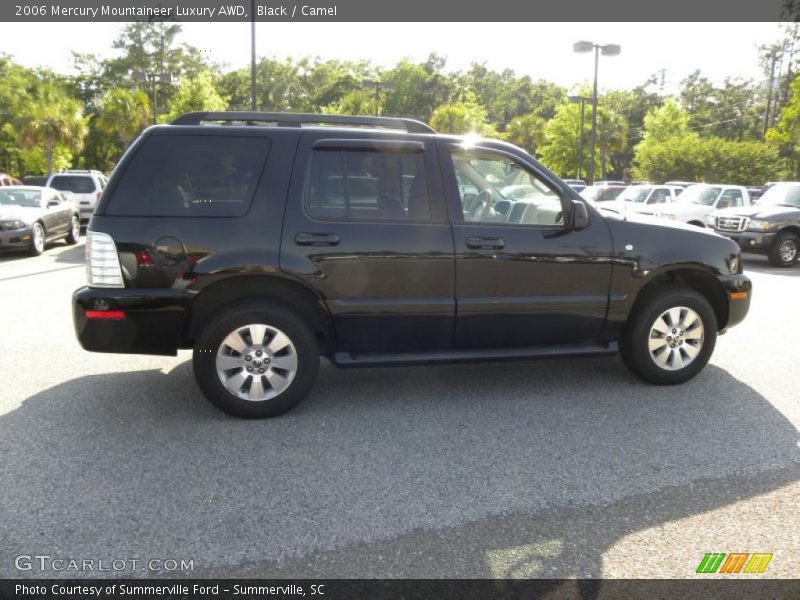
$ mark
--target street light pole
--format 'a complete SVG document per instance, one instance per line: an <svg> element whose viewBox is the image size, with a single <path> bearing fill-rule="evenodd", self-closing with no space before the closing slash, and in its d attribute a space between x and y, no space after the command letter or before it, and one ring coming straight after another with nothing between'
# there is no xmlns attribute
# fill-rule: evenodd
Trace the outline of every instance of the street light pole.
<svg viewBox="0 0 800 600"><path fill-rule="evenodd" d="M257 110L256 101L256 23L255 0L251 0L251 110L255 112Z"/></svg>
<svg viewBox="0 0 800 600"><path fill-rule="evenodd" d="M590 141L590 161L588 169L587 185L592 185L594 181L595 154L597 131L597 98L598 78L599 56L601 53L605 56L614 56L619 55L621 51L621 46L614 44L608 44L602 45L587 41L578 41L573 46L574 51L580 53L591 52L593 49L595 53L594 70L594 75L592 101L592 125Z"/></svg>
<svg viewBox="0 0 800 600"><path fill-rule="evenodd" d="M598 71L600 46L595 44L594 47L595 52L594 73L594 77L592 99L592 118L590 142L590 161L588 169L588 184L593 186L594 180L595 156L596 140L597 108Z"/></svg>

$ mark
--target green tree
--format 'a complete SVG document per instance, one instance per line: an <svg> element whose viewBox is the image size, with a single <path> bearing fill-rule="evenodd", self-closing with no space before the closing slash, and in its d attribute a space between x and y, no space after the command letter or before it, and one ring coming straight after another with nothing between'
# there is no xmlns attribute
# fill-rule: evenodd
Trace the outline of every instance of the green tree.
<svg viewBox="0 0 800 600"><path fill-rule="evenodd" d="M105 94L101 103L100 112L95 124L96 128L109 135L117 138L122 145L123 150L127 148L135 137L148 125L150 118L150 104L147 95L138 90L130 90L122 88L114 88Z"/></svg>
<svg viewBox="0 0 800 600"><path fill-rule="evenodd" d="M766 141L778 147L782 156L793 166L792 170L795 178L800 177L800 76L797 76L791 84L790 96L780 113L780 118L776 125L768 130L766 136Z"/></svg>
<svg viewBox="0 0 800 600"><path fill-rule="evenodd" d="M488 137L498 135L495 127L488 122L486 111L475 99L474 95L470 93L461 101L444 104L435 109L430 121L432 127L441 133L464 134L472 133Z"/></svg>
<svg viewBox="0 0 800 600"><path fill-rule="evenodd" d="M17 120L21 144L28 149L40 145L44 150L46 161L47 174L52 173L54 152L58 145L79 152L87 132L87 120L82 113L82 107L78 101L68 96L65 90L51 81L40 85L30 103L22 109Z"/></svg>
<svg viewBox="0 0 800 600"><path fill-rule="evenodd" d="M541 153L541 160L550 168L563 176L572 176L578 174L578 155L580 124L580 106L576 103L565 102L560 105L553 119L548 122L545 132L546 141ZM596 146L594 169L596 180L606 176L610 171L607 166L613 165L610 160L613 155L624 150L627 142L627 126L620 115L603 106L598 106ZM588 109L586 113L582 161L583 171L581 175L587 173L591 155L589 139L591 125L589 117L590 113Z"/></svg>
<svg viewBox="0 0 800 600"><path fill-rule="evenodd" d="M529 114L514 118L508 126L506 133L506 140L522 148L535 155L544 144L546 139L545 132L546 126L546 122L544 118L538 114L534 113Z"/></svg>
<svg viewBox="0 0 800 600"><path fill-rule="evenodd" d="M364 90L355 90L345 95L337 102L323 108L323 112L327 114L350 115L374 115L377 107L374 95Z"/></svg>
<svg viewBox="0 0 800 600"><path fill-rule="evenodd" d="M171 110L164 119L167 122L184 113L196 111L223 111L227 105L227 100L218 93L214 76L209 70L199 72L195 77L188 77L181 80L171 106Z"/></svg>

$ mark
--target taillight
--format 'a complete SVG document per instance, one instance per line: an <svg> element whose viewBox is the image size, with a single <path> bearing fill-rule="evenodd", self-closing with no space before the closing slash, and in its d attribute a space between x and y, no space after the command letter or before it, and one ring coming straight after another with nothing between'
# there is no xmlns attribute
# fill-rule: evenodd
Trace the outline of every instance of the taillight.
<svg viewBox="0 0 800 600"><path fill-rule="evenodd" d="M99 201L101 197L102 193L103 192L99 191L97 192L96 193L96 201Z"/></svg>
<svg viewBox="0 0 800 600"><path fill-rule="evenodd" d="M90 287L111 288L124 288L124 284L118 256L114 241L108 234L91 231L87 231L86 246L86 262L87 280Z"/></svg>
<svg viewBox="0 0 800 600"><path fill-rule="evenodd" d="M124 319L125 315L124 311L114 310L99 311L95 310L86 310L85 315L87 319L106 319L115 320Z"/></svg>

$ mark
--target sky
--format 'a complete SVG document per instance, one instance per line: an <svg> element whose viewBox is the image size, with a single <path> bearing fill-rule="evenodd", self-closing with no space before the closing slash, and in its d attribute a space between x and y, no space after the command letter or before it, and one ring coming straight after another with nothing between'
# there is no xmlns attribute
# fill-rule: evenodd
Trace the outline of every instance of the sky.
<svg viewBox="0 0 800 600"><path fill-rule="evenodd" d="M257 56L286 57L318 56L324 59L370 59L377 65L389 67L404 57L422 61L433 51L446 57L448 70L466 68L473 62L484 62L491 69L511 68L518 74L551 81L569 88L592 79L592 55L572 53L572 43L579 40L621 44L622 52L620 56L600 58L599 77L600 89L625 89L641 84L652 74L664 68L665 93L675 93L681 80L697 68L716 84L728 77L763 80L757 47L780 40L781 25L774 23L295 23L257 23ZM0 23L0 53L8 53L25 66L46 66L63 73L72 73L71 51L109 56L114 54L111 44L124 25L116 23ZM236 68L250 65L250 23L236 23L183 23L182 40L201 49L214 62Z"/></svg>

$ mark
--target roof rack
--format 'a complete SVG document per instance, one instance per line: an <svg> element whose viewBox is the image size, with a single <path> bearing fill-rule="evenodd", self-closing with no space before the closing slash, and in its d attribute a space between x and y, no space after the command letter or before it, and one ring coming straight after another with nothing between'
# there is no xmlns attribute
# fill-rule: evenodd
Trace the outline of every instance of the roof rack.
<svg viewBox="0 0 800 600"><path fill-rule="evenodd" d="M246 112L227 111L223 112L194 112L183 114L172 121L171 125L199 125L205 122L236 122L245 123L249 125L259 123L273 123L279 126L294 127L299 127L305 124L315 124L372 127L402 129L410 133L436 133L434 129L422 122L413 119L394 117L383 117L332 115L305 113L259 112Z"/></svg>

